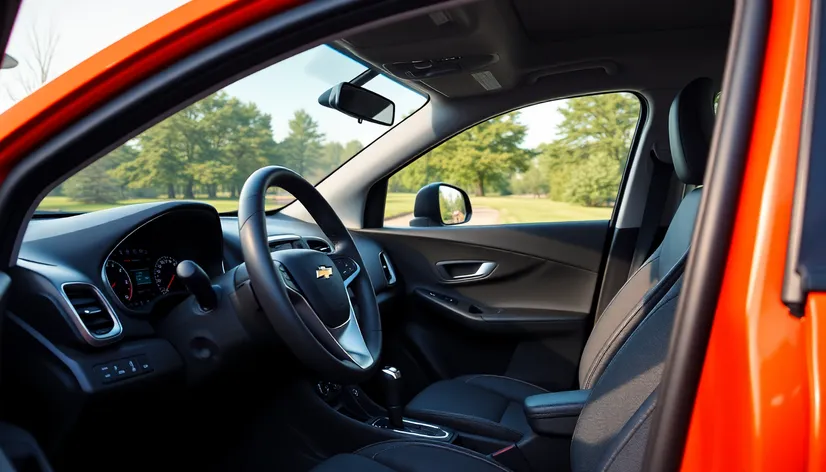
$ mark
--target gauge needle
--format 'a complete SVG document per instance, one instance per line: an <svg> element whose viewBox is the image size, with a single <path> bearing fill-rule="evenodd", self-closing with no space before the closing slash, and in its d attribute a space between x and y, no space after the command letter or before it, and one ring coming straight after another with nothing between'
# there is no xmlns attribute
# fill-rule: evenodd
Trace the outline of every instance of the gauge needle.
<svg viewBox="0 0 826 472"><path fill-rule="evenodd" d="M117 283L112 283L111 286L113 288L115 288L116 284Z"/></svg>
<svg viewBox="0 0 826 472"><path fill-rule="evenodd" d="M173 282L176 276L177 275L173 274L167 287L167 291L168 290L170 289Z"/></svg>

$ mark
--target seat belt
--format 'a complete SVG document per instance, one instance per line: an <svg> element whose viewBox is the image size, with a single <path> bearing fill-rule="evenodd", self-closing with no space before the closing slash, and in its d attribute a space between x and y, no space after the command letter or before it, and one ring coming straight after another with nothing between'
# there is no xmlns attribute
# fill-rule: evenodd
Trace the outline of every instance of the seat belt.
<svg viewBox="0 0 826 472"><path fill-rule="evenodd" d="M640 268L652 251L666 201L666 193L670 185L672 170L671 166L661 161L651 149L650 158L654 165L638 236L629 271L629 277Z"/></svg>

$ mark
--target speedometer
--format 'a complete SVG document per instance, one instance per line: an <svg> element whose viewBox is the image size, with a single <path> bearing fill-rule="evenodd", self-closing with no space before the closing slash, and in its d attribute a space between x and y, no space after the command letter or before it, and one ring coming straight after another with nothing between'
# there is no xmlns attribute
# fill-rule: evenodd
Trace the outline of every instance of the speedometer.
<svg viewBox="0 0 826 472"><path fill-rule="evenodd" d="M107 282L116 295L125 303L132 301L134 291L131 279L128 273L121 264L112 260L106 261L105 271Z"/></svg>
<svg viewBox="0 0 826 472"><path fill-rule="evenodd" d="M159 291L164 294L168 293L175 290L180 286L176 278L176 269L178 264L177 260L169 256L163 256L158 258L154 267L154 280Z"/></svg>

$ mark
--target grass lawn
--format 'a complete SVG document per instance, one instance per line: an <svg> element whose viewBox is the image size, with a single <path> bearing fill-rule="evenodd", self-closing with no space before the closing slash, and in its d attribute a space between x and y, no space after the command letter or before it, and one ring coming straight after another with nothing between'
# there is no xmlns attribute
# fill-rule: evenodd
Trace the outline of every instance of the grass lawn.
<svg viewBox="0 0 826 472"><path fill-rule="evenodd" d="M471 196L471 203L474 208L489 208L499 212L498 224L515 223L602 220L610 219L612 208L600 208L586 207L568 203L552 201L545 198L535 198L524 196L508 196L504 197L496 196L477 197ZM412 213L416 194L406 193L389 193L387 199L384 218L389 219Z"/></svg>
<svg viewBox="0 0 826 472"><path fill-rule="evenodd" d="M94 211L122 205L166 201L169 199L133 199L121 201L115 204L89 204L74 201L64 196L48 196L38 205L38 210L49 211L82 212ZM232 199L228 198L221 198L212 199L202 198L197 198L197 200L214 206L219 213L236 211L238 208L238 199ZM281 205L273 201L268 201L267 209L275 209ZM282 199L281 204L289 202Z"/></svg>
<svg viewBox="0 0 826 472"><path fill-rule="evenodd" d="M413 211L416 194L410 193L388 193L385 208L385 218L388 219L412 213Z"/></svg>
<svg viewBox="0 0 826 472"><path fill-rule="evenodd" d="M499 211L499 224L514 223L575 221L598 220L607 220L611 218L612 208L598 208L581 206L573 204L549 200L545 198L536 198L521 196L510 196L506 197L471 197L471 204L475 207L487 207Z"/></svg>

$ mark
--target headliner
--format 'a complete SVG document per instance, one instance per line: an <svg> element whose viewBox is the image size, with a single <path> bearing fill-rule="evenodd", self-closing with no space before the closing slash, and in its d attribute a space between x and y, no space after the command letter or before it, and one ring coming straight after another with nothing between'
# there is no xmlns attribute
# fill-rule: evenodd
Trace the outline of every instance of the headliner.
<svg viewBox="0 0 826 472"><path fill-rule="evenodd" d="M714 0L570 0L553 2L537 0L483 0L419 16L344 38L336 44L392 76L388 64L445 58L483 56L489 63L479 65L466 61L456 73L418 81L399 76L408 85L440 98L449 98L496 94L549 81L575 82L584 79L590 82L605 82L605 88L614 88L611 84L639 83L639 88L674 88L701 74L719 80L722 73L734 2ZM487 90L471 74L489 71L502 88Z"/></svg>

